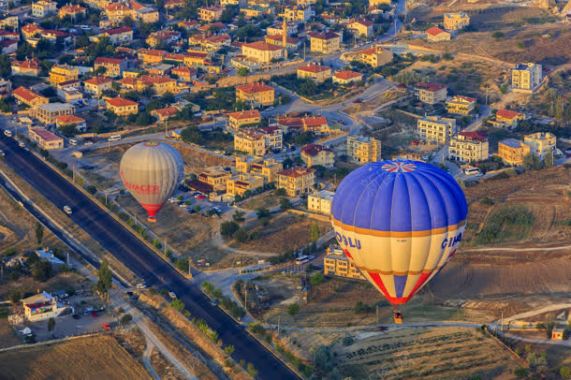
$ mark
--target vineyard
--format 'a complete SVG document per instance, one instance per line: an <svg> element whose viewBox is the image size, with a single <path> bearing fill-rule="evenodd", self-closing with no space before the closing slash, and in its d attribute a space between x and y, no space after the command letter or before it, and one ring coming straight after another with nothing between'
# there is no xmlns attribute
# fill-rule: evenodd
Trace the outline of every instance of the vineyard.
<svg viewBox="0 0 571 380"><path fill-rule="evenodd" d="M350 339L344 339L332 348L339 362L339 369L342 375L357 378L375 378L410 379L422 377L423 379L462 378L477 376L484 378L511 378L513 371L519 364L509 353L490 337L477 329L471 328L451 328L434 329L422 328L414 330L398 330L386 333L376 333Z"/></svg>

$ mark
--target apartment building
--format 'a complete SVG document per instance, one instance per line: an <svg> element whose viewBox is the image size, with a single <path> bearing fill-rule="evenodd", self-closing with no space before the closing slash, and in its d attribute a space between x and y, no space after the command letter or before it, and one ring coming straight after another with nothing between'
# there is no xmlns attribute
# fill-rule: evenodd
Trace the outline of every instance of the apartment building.
<svg viewBox="0 0 571 380"><path fill-rule="evenodd" d="M270 106L274 104L275 100L275 89L272 87L261 82L257 82L248 84L236 86L236 100L248 103L265 106Z"/></svg>
<svg viewBox="0 0 571 380"><path fill-rule="evenodd" d="M75 108L72 104L66 103L47 103L49 104L44 104L37 107L33 108L30 114L34 117L41 123L45 125L55 125L57 117L65 115L75 115Z"/></svg>
<svg viewBox="0 0 571 380"><path fill-rule="evenodd" d="M311 192L315 184L315 174L312 168L293 167L295 168L285 169L278 173L278 181L277 188L281 188L284 189L289 197L295 197L303 194L307 194Z"/></svg>
<svg viewBox="0 0 571 380"><path fill-rule="evenodd" d="M49 73L49 82L54 85L57 85L63 82L73 81L77 81L79 78L79 68L77 67L65 65L54 65L51 69Z"/></svg>
<svg viewBox="0 0 571 380"><path fill-rule="evenodd" d="M209 185L215 191L226 191L226 184L227 180L231 177L231 173L226 171L221 168L216 167L206 169L197 176L197 180L201 182Z"/></svg>
<svg viewBox="0 0 571 380"><path fill-rule="evenodd" d="M514 92L531 93L541 85L543 79L542 68L542 64L532 63L519 63L511 70L512 88Z"/></svg>
<svg viewBox="0 0 571 380"><path fill-rule="evenodd" d="M443 16L443 23L444 29L451 31L457 31L463 29L468 26L469 26L470 22L470 18L467 13L463 12L456 12L452 13L445 13Z"/></svg>
<svg viewBox="0 0 571 380"><path fill-rule="evenodd" d="M326 190L322 190L320 191L314 192L308 195L307 203L307 207L309 211L319 213L319 214L330 215L333 198L335 194L334 192Z"/></svg>
<svg viewBox="0 0 571 380"><path fill-rule="evenodd" d="M433 105L438 103L443 102L447 99L447 88L444 84L420 82L416 84L416 89L417 95L420 101L427 104Z"/></svg>
<svg viewBox="0 0 571 380"><path fill-rule="evenodd" d="M309 144L302 147L301 152L301 159L305 162L306 166L310 168L316 166L320 166L328 168L333 168L335 161L335 155L332 149L326 147L322 145L316 144Z"/></svg>
<svg viewBox="0 0 571 380"><path fill-rule="evenodd" d="M123 72L127 67L127 62L124 60L119 58L105 57L96 57L94 64L94 70L97 71L101 69L104 71L102 75L113 78L121 77Z"/></svg>
<svg viewBox="0 0 571 380"><path fill-rule="evenodd" d="M362 164L370 162L377 162L382 160L381 155L381 141L372 137L354 136L347 136L347 154L352 161Z"/></svg>
<svg viewBox="0 0 571 380"><path fill-rule="evenodd" d="M242 54L249 60L259 63L268 64L276 60L280 59L284 57L284 50L282 47L273 45L268 43L264 41L256 41L249 43L243 44L241 47Z"/></svg>
<svg viewBox="0 0 571 380"><path fill-rule="evenodd" d="M113 98L106 98L105 101L107 110L118 116L125 116L136 115L139 111L139 107L137 102L127 99L120 97Z"/></svg>
<svg viewBox="0 0 571 380"><path fill-rule="evenodd" d="M455 114L459 115L468 116L475 109L477 102L475 98L464 96L458 95L452 97L446 101L447 112L451 114Z"/></svg>
<svg viewBox="0 0 571 380"><path fill-rule="evenodd" d="M308 65L302 66L297 69L297 79L310 79L318 83L322 83L328 79L332 77L332 71L330 67L321 65L317 63L309 63Z"/></svg>
<svg viewBox="0 0 571 380"><path fill-rule="evenodd" d="M103 96L104 91L113 89L113 81L111 78L102 76L96 76L83 81L84 90L98 98Z"/></svg>
<svg viewBox="0 0 571 380"><path fill-rule="evenodd" d="M554 152L556 148L556 137L553 133L549 132L537 132L531 134L525 135L523 142L530 147L530 153L542 160L548 155L552 157Z"/></svg>
<svg viewBox="0 0 571 380"><path fill-rule="evenodd" d="M464 162L475 162L487 160L489 157L489 142L485 135L479 132L460 132L450 139L449 148L449 159Z"/></svg>
<svg viewBox="0 0 571 380"><path fill-rule="evenodd" d="M27 88L21 86L12 91L12 94L17 101L28 106L28 107L32 108L49 103L49 98L42 96Z"/></svg>
<svg viewBox="0 0 571 380"><path fill-rule="evenodd" d="M283 146L283 135L281 129L274 127L266 127L268 128L247 129L243 129L236 132L234 136L234 149L238 152L242 152L254 156L264 156L269 149L277 150L281 150Z"/></svg>
<svg viewBox="0 0 571 380"><path fill-rule="evenodd" d="M40 0L32 3L32 16L38 18L43 18L57 13L57 3L53 1L44 0Z"/></svg>
<svg viewBox="0 0 571 380"><path fill-rule="evenodd" d="M324 257L323 275L335 276L359 280L365 280L365 278L356 266L344 254L341 248L337 246L331 246L326 250L326 254Z"/></svg>
<svg viewBox="0 0 571 380"><path fill-rule="evenodd" d="M250 126L259 124L261 121L261 113L257 110L248 110L242 111L234 112L227 114L228 118L228 125L231 130L236 131L245 126Z"/></svg>
<svg viewBox="0 0 571 380"><path fill-rule="evenodd" d="M264 187L264 178L261 176L250 174L241 173L233 176L228 179L226 185L226 194L230 196L244 196L247 192L251 192Z"/></svg>
<svg viewBox="0 0 571 380"><path fill-rule="evenodd" d="M259 159L247 156L243 156L237 155L235 158L235 167L237 172L241 173L250 174L263 177L266 184L277 181L277 173L284 169L281 162L279 162L274 159Z"/></svg>
<svg viewBox="0 0 571 380"><path fill-rule="evenodd" d="M326 54L330 54L339 51L341 47L341 36L336 33L328 31L329 32L314 32L308 33L310 40L310 51L314 53Z"/></svg>
<svg viewBox="0 0 571 380"><path fill-rule="evenodd" d="M457 131L456 120L452 118L445 118L437 116L427 116L417 120L417 131L421 139L428 142L442 145L447 144L450 139Z"/></svg>

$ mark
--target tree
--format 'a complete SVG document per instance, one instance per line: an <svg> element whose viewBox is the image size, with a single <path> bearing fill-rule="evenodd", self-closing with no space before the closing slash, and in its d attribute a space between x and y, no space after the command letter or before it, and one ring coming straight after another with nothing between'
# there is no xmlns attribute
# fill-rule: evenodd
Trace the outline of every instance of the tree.
<svg viewBox="0 0 571 380"><path fill-rule="evenodd" d="M245 221L245 214L244 212L240 210L236 210L232 217L235 222L240 223Z"/></svg>
<svg viewBox="0 0 571 380"><path fill-rule="evenodd" d="M49 332L53 331L55 328L56 322L54 318L49 318L47 326Z"/></svg>
<svg viewBox="0 0 571 380"><path fill-rule="evenodd" d="M112 272L107 261L106 260L102 260L100 267L98 271L98 281L96 285L96 288L99 293L106 298L110 289L112 285Z"/></svg>
<svg viewBox="0 0 571 380"><path fill-rule="evenodd" d="M291 304L290 304L287 309L288 314L293 317L294 316L298 314L300 310L300 308L299 304L295 303Z"/></svg>
<svg viewBox="0 0 571 380"><path fill-rule="evenodd" d="M220 228L220 232L223 237L232 237L240 227L239 226L236 222L228 221L226 222L221 223Z"/></svg>
<svg viewBox="0 0 571 380"><path fill-rule="evenodd" d="M559 373L562 379L566 380L571 379L571 367L564 366L560 368Z"/></svg>
<svg viewBox="0 0 571 380"><path fill-rule="evenodd" d="M194 126L191 126L186 128L182 130L181 135L182 140L185 142L189 143L193 143L199 145L203 144L204 140L202 135L198 128Z"/></svg>
<svg viewBox="0 0 571 380"><path fill-rule="evenodd" d="M518 378L525 378L527 377L529 372L527 368L519 367L514 370L514 375Z"/></svg>
<svg viewBox="0 0 571 380"><path fill-rule="evenodd" d="M43 225L38 222L37 221L35 228L35 234L36 240L38 245L41 245L43 239L44 233L44 229Z"/></svg>
<svg viewBox="0 0 571 380"><path fill-rule="evenodd" d="M138 125L143 126L147 126L153 123L153 119L148 112L145 111L138 114L138 115L135 122Z"/></svg>
<svg viewBox="0 0 571 380"><path fill-rule="evenodd" d="M280 201L280 209L284 211L289 209L292 208L292 205L288 198L281 198Z"/></svg>
<svg viewBox="0 0 571 380"><path fill-rule="evenodd" d="M53 275L52 265L48 262L38 260L32 264L31 273L32 271L32 276L35 280L39 281L44 282L51 278Z"/></svg>
<svg viewBox="0 0 571 380"><path fill-rule="evenodd" d="M0 77L4 78L8 78L11 74L11 63L9 57L5 54L0 54Z"/></svg>
<svg viewBox="0 0 571 380"><path fill-rule="evenodd" d="M240 67L237 72L238 76L242 76L243 77L248 76L249 72L249 69L244 67Z"/></svg>
<svg viewBox="0 0 571 380"><path fill-rule="evenodd" d="M324 281L324 277L322 273L320 272L318 272L311 275L310 279L310 283L312 286L316 286L320 284Z"/></svg>
<svg viewBox="0 0 571 380"><path fill-rule="evenodd" d="M184 303L181 300L177 298L178 299L174 299L171 303L171 307L172 307L176 310L180 312L182 312L182 311L185 307Z"/></svg>
<svg viewBox="0 0 571 380"><path fill-rule="evenodd" d="M320 232L318 224L314 222L310 224L309 229L310 240L313 242L315 242L319 239L320 235Z"/></svg>
<svg viewBox="0 0 571 380"><path fill-rule="evenodd" d="M544 156L543 163L545 168L548 168L553 167L554 163L554 159L553 152L549 152Z"/></svg>
<svg viewBox="0 0 571 380"><path fill-rule="evenodd" d="M246 229L242 228L240 228L235 232L234 237L238 242L243 243L249 240L250 238L250 236Z"/></svg>
<svg viewBox="0 0 571 380"><path fill-rule="evenodd" d="M253 377L251 378L256 378L258 373L258 371L254 366L252 363L248 363L247 366L247 372Z"/></svg>
<svg viewBox="0 0 571 380"><path fill-rule="evenodd" d="M121 325L125 326L126 325L131 322L133 318L131 314L126 314L122 316L120 320Z"/></svg>
<svg viewBox="0 0 571 380"><path fill-rule="evenodd" d="M266 218L270 216L270 211L266 208L258 208L256 211L257 218L259 219Z"/></svg>

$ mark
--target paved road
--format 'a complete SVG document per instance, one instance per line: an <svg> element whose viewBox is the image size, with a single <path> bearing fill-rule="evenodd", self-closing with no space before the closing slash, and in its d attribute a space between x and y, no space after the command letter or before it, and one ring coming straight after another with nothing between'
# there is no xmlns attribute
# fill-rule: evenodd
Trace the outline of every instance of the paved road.
<svg viewBox="0 0 571 380"><path fill-rule="evenodd" d="M195 285L180 275L105 211L101 209L88 198L34 155L18 147L15 141L2 136L0 140L0 148L6 153L5 162L57 207L61 209L65 205L69 205L74 211L71 218L91 236L135 273L146 281L147 285L168 289L176 293L185 304L193 316L204 320L219 333L225 345L231 344L236 348L233 357L237 360L244 360L252 363L258 369L260 378L275 379L285 379L298 378L295 374L246 332L220 309L211 305L209 301Z"/></svg>

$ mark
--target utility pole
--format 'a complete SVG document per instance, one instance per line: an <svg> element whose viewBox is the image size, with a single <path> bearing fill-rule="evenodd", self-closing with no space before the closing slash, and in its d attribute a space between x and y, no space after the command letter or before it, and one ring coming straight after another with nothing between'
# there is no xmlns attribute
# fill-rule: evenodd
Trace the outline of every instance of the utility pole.
<svg viewBox="0 0 571 380"><path fill-rule="evenodd" d="M247 294L248 286L247 282L248 281L244 282L244 307L246 312L248 311L247 308Z"/></svg>
<svg viewBox="0 0 571 380"><path fill-rule="evenodd" d="M278 320L277 333L279 339L280 333L280 325L281 315L278 316Z"/></svg>

